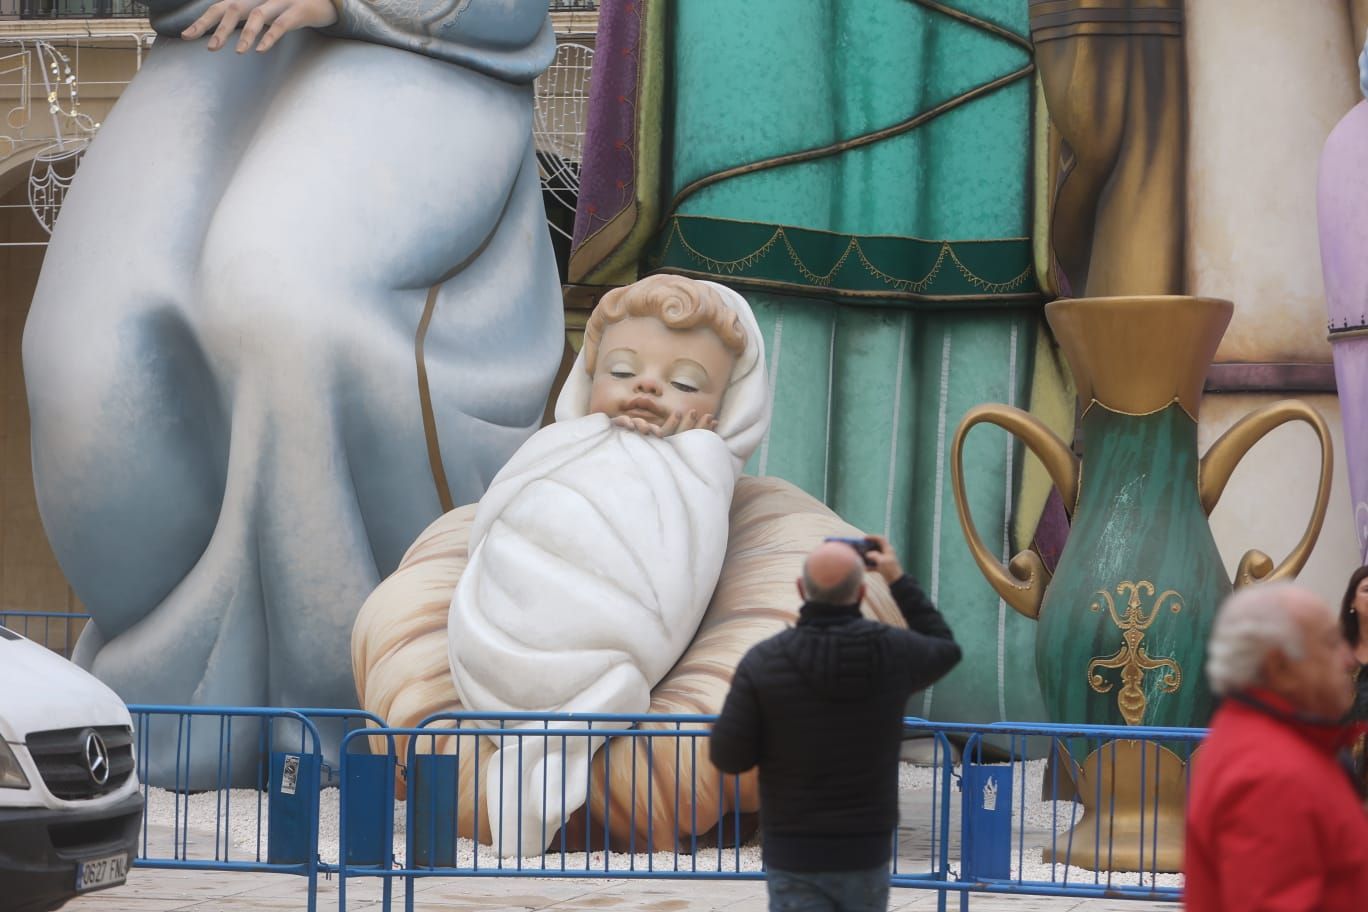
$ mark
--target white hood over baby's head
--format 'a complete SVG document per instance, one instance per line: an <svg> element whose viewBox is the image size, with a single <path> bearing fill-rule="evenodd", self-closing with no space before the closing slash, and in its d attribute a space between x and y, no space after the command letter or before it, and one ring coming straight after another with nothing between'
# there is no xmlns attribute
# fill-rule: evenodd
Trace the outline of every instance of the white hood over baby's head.
<svg viewBox="0 0 1368 912"><path fill-rule="evenodd" d="M699 280L690 280L709 287L717 293L725 304L738 315L746 336L746 350L736 359L717 419L716 433L721 436L733 457L735 471L739 474L750 456L763 439L769 427L772 403L765 363L764 341L757 322L748 303L742 295L722 284ZM582 350L578 355L557 401L554 415L557 422L580 418L588 413L592 381Z"/></svg>

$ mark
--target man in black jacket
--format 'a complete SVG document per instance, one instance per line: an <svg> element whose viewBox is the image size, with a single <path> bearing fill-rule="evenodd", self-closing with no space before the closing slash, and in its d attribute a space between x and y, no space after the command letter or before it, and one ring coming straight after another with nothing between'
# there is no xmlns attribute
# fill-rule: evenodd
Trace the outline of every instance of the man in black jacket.
<svg viewBox="0 0 1368 912"><path fill-rule="evenodd" d="M961 652L942 616L912 577L904 574L895 552L882 536L867 536L870 551L863 558L851 544L827 541L809 554L797 585L804 600L796 626L754 646L742 659L711 737L711 762L725 773L740 774L759 764L763 844L771 910L884 910L887 906L891 849L897 820L898 760L905 703L911 693L934 683L959 661ZM890 627L860 616L866 566L885 578L910 630Z"/></svg>

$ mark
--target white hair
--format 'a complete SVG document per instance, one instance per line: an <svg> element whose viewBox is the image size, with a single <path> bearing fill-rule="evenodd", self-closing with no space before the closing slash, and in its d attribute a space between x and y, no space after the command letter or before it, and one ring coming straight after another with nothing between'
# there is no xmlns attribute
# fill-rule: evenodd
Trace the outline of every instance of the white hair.
<svg viewBox="0 0 1368 912"><path fill-rule="evenodd" d="M1219 696L1242 690L1260 683L1263 664L1268 655L1276 650L1294 660L1302 657L1304 650L1303 635L1299 625L1288 608L1289 597L1300 589L1291 583L1263 583L1238 590L1223 602L1212 628L1208 644L1206 670L1212 691Z"/></svg>

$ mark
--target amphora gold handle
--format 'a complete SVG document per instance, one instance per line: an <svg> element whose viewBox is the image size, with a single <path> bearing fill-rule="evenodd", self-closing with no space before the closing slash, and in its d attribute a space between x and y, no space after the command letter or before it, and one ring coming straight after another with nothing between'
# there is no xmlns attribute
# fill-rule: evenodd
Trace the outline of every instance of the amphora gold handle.
<svg viewBox="0 0 1368 912"><path fill-rule="evenodd" d="M1246 552L1240 560L1234 582L1236 587L1258 582L1293 579L1305 565L1322 527L1329 499L1333 464L1333 448L1326 423L1317 411L1301 400L1283 400L1272 403L1249 414L1229 428L1211 447L1200 462L1198 484L1202 507L1208 515L1216 506L1236 466L1252 446L1275 428L1290 421L1303 421L1312 427L1319 439L1321 450L1321 470L1318 490L1310 520L1303 536L1284 561L1275 568L1270 557L1256 548Z"/></svg>
<svg viewBox="0 0 1368 912"><path fill-rule="evenodd" d="M974 560L995 591L1014 609L1030 618L1037 618L1050 576L1039 556L1032 550L1020 552L1004 568L997 556L984 545L973 523L964 487L962 460L964 442L969 431L977 424L986 423L997 425L1017 437L1042 461L1071 512L1076 502L1079 480L1079 462L1067 445L1038 419L1017 408L996 404L979 405L967 412L960 424L952 444L952 480L958 518Z"/></svg>

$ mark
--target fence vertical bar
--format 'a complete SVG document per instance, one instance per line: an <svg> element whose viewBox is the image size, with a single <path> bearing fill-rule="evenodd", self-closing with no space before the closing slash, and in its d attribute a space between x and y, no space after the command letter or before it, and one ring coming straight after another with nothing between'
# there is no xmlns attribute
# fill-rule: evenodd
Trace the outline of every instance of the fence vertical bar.
<svg viewBox="0 0 1368 912"><path fill-rule="evenodd" d="M407 771L405 785L406 803L405 820L405 870L413 870L416 864L415 841L417 837L414 825L416 814L415 806L416 789L415 785L419 736L409 737L405 758ZM405 912L414 912L415 876L408 873L405 877ZM476 745L475 785L476 791L474 798L475 804L474 822L476 857L478 863L478 749L478 735ZM430 735L429 740L429 753L436 754L436 735ZM459 773L460 743L458 734L456 740L457 769ZM393 736L387 736L389 752L395 752ZM456 812L459 821L459 805Z"/></svg>
<svg viewBox="0 0 1368 912"><path fill-rule="evenodd" d="M946 912L947 891L943 885L949 876L949 850L951 783L953 767L949 740L941 733L937 732L936 737L941 750L941 763L938 769L940 779L938 787L933 780L933 790L940 798L940 832L938 877L943 884L938 891L938 912Z"/></svg>
<svg viewBox="0 0 1368 912"><path fill-rule="evenodd" d="M629 735L631 748L631 771L630 780L633 799L630 803L629 826L629 851L630 855L629 870L636 871L636 856L637 806L635 797L638 793L637 782L638 759L637 754L638 741L637 737ZM605 859L607 856L607 846L605 846Z"/></svg>
<svg viewBox="0 0 1368 912"><path fill-rule="evenodd" d="M567 867L567 846L569 823L565 805L565 799L568 781L568 773L567 764L561 762L560 804L560 818L562 822L559 832L560 838L560 869L563 873ZM566 735L560 735L560 750L562 757L567 755L568 745ZM592 807L592 788L586 790L586 807ZM586 857L589 850L586 844ZM584 817L589 818L587 811ZM605 799L607 791L605 787Z"/></svg>

